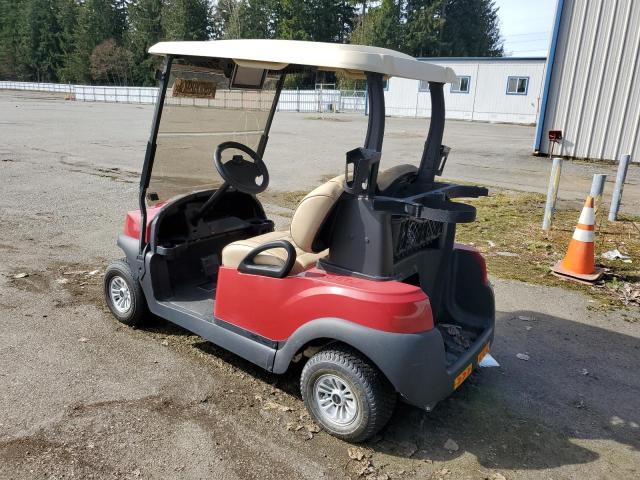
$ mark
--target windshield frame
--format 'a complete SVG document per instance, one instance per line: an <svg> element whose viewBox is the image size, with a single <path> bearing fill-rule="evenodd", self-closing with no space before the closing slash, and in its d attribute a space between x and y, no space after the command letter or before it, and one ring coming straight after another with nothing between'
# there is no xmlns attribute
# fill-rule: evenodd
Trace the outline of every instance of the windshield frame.
<svg viewBox="0 0 640 480"><path fill-rule="evenodd" d="M161 71L160 69L155 76L158 81L158 95L151 124L151 128L140 178L138 203L141 215L141 225L147 225L147 193L152 176L157 147L158 136L165 104L167 89L170 81L172 64L176 56L166 55ZM259 156L263 156L268 142L269 134L281 92L283 88L286 74L281 72L275 88L274 97L268 112L265 124L256 150ZM139 248L139 257L141 260L149 239L146 234L146 228L142 227L140 231Z"/></svg>

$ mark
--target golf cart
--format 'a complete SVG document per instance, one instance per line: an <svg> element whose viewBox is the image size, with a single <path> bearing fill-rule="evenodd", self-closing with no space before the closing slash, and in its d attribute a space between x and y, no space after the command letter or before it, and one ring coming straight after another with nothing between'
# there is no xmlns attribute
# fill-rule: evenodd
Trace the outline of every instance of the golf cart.
<svg viewBox="0 0 640 480"><path fill-rule="evenodd" d="M387 424L397 398L428 411L458 388L488 352L494 331L495 304L482 256L474 249L454 242L456 224L475 221L476 208L451 199L487 195L486 188L438 182L450 150L442 144L445 115L443 85L455 80L454 72L391 50L362 46L276 40L226 40L198 42L163 42L152 46L149 53L165 56L163 70L158 73L159 93L140 181L139 210L128 212L118 243L126 257L108 266L104 281L106 303L119 321L137 326L150 311L274 373L283 374L293 362L305 362L300 381L302 398L314 420L334 436L356 442L366 440ZM354 148L346 152L345 173L316 187L298 205L288 230L276 232L257 196L269 186L269 170L263 160L271 125L287 76L327 71L367 80L368 124L363 146L354 138ZM431 117L427 140L418 167L408 162L383 170L380 165L385 123L384 80L393 76L430 82Z"/></svg>

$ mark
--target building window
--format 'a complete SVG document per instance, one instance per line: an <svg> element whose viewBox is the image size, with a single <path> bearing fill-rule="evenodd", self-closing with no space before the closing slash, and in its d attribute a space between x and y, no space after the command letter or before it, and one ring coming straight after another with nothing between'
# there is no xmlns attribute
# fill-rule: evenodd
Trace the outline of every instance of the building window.
<svg viewBox="0 0 640 480"><path fill-rule="evenodd" d="M451 93L469 93L470 83L470 76L458 76L455 81L451 86Z"/></svg>
<svg viewBox="0 0 640 480"><path fill-rule="evenodd" d="M528 87L529 77L508 76L507 89L506 93L510 95L527 95Z"/></svg>
<svg viewBox="0 0 640 480"><path fill-rule="evenodd" d="M425 80L420 80L419 82L419 86L418 91L421 92L429 92L430 90L429 86L429 82Z"/></svg>

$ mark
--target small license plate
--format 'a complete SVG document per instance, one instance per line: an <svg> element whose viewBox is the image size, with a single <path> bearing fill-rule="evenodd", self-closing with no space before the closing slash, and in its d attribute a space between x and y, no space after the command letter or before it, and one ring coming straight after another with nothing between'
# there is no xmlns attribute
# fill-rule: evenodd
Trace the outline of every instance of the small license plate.
<svg viewBox="0 0 640 480"><path fill-rule="evenodd" d="M458 388L470 375L472 372L473 368L473 364L469 364L455 379L454 384L454 390Z"/></svg>
<svg viewBox="0 0 640 480"><path fill-rule="evenodd" d="M477 363L480 363L485 356L489 353L490 347L489 343L487 343L482 349L478 355L477 358Z"/></svg>

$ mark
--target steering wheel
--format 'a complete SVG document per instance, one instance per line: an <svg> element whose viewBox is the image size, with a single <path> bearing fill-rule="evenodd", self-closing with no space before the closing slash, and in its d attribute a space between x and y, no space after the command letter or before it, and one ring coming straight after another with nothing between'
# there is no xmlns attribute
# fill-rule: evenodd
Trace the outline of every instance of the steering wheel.
<svg viewBox="0 0 640 480"><path fill-rule="evenodd" d="M233 141L227 141L218 145L214 154L214 163L217 170L225 182L234 187L241 192L254 195L262 192L267 188L269 181L269 176L267 168L261 157L256 152L246 145ZM247 154L254 162L247 160L241 155L234 155L231 160L224 163L222 161L222 152L230 148L239 150Z"/></svg>

